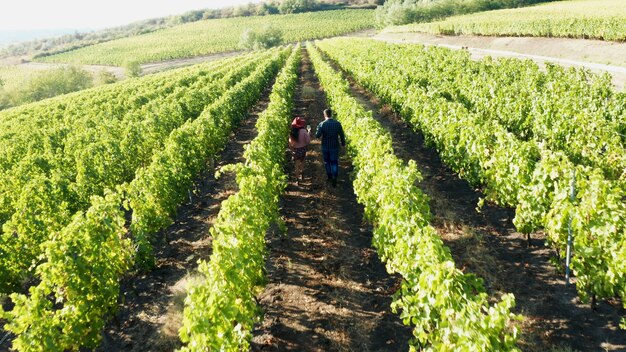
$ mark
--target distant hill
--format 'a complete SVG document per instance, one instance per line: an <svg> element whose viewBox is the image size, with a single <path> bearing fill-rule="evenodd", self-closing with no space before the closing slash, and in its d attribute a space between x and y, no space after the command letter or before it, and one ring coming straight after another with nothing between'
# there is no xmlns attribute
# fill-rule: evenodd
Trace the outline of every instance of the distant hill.
<svg viewBox="0 0 626 352"><path fill-rule="evenodd" d="M61 29L46 29L24 30L0 30L0 47L19 42L28 41L59 36L60 36L77 32L84 32L90 29L77 29L63 28Z"/></svg>

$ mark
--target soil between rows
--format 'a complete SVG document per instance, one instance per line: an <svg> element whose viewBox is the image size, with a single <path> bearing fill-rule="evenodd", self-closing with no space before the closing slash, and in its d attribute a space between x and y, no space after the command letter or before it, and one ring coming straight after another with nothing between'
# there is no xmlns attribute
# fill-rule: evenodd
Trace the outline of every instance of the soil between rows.
<svg viewBox="0 0 626 352"><path fill-rule="evenodd" d="M267 262L268 284L258 299L265 313L264 318L254 332L253 351L407 351L411 332L390 309L391 297L399 285L400 278L388 275L371 244L372 228L363 222L363 210L356 200L350 179L351 165L344 154L340 158L339 182L336 188L328 184L320 151L320 142L313 140L307 157L303 180L297 185L293 176L293 164L287 166L291 178L282 202L282 215L289 229L284 236L270 234L267 239L269 255ZM304 117L314 129L321 122L326 100L305 52L300 73L299 87L294 115Z"/></svg>
<svg viewBox="0 0 626 352"><path fill-rule="evenodd" d="M433 225L451 251L457 267L466 272L474 273L485 280L485 286L493 301L505 293L514 293L517 305L513 312L524 315L524 319L519 326L522 334L518 345L525 351L546 351L561 348L583 351L626 351L626 333L618 327L620 320L626 313L617 301L600 302L594 312L588 304L582 304L578 301L575 286L565 287L563 277L549 261L555 253L543 243L545 238L541 233L533 234L530 249L525 235L517 232L512 222L515 215L515 210L487 204L479 212L476 208L482 194L480 189L474 189L443 164L434 148L425 145L423 134L416 132L386 105L382 104L376 97L361 86L337 65L329 60L335 69L339 69L350 82L353 96L369 110L373 111L373 116L392 134L394 153L404 161L415 160L424 179L417 186L430 197L430 205L433 216Z"/></svg>

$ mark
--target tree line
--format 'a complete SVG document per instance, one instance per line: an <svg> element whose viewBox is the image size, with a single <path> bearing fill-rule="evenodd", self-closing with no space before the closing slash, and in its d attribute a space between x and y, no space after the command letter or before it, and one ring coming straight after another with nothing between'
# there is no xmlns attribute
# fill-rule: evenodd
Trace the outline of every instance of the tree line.
<svg viewBox="0 0 626 352"><path fill-rule="evenodd" d="M378 7L376 11L376 18L377 24L380 28L395 25L400 25L418 22L428 22L456 15L508 8L522 7L544 2L549 2L555 0L386 0L383 5Z"/></svg>

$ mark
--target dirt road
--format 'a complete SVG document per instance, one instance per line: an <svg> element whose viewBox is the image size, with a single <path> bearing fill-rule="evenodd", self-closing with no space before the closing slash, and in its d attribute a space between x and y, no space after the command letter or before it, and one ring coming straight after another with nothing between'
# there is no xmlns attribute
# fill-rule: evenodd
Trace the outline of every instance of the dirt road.
<svg viewBox="0 0 626 352"><path fill-rule="evenodd" d="M282 201L281 213L287 225L287 236L269 236L267 243L269 256L266 266L268 281L266 288L258 298L264 312L264 319L255 331L253 351L407 351L411 332L390 309L391 296L398 286L400 278L389 275L371 245L372 227L363 223L363 209L357 202L349 175L351 166L345 155L340 158L339 185L333 187L328 183L321 155L319 141L314 140L310 148L304 174L305 180L296 184L292 177ZM320 121L326 100L306 54L300 76L299 92L294 113L303 116L313 127ZM287 170L293 175L292 164Z"/></svg>
<svg viewBox="0 0 626 352"><path fill-rule="evenodd" d="M172 60L152 63L148 63L141 65L143 75L151 74L167 70L201 63L208 62L239 55L244 52L238 51L229 52L196 57ZM122 67L98 65L80 65L78 66L89 72L96 73L103 71L108 71L114 74L119 79L125 78L125 69ZM20 67L24 67L35 70L48 70L61 67L67 67L71 64L32 62L26 62L17 65Z"/></svg>
<svg viewBox="0 0 626 352"><path fill-rule="evenodd" d="M499 57L513 57L533 60L541 66L548 62L568 67L583 67L599 73L608 72L613 76L613 83L618 90L623 90L626 84L626 43L620 43L595 40L560 38L514 37L449 36L435 35L423 33L388 33L382 32L372 38L393 43L411 43L440 46L455 49L465 49L469 51L474 59L480 59L486 56Z"/></svg>

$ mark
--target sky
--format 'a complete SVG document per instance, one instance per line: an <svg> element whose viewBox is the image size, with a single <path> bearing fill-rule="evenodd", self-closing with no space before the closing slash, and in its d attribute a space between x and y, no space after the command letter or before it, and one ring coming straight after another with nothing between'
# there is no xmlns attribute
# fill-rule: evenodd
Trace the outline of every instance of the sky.
<svg viewBox="0 0 626 352"><path fill-rule="evenodd" d="M140 0L108 0L104 1L94 0L3 0L0 4L0 31L46 29L62 28L67 29L97 29L122 25L139 20L183 13L190 10L196 10L208 8L217 8L254 2L259 2L259 0Z"/></svg>

